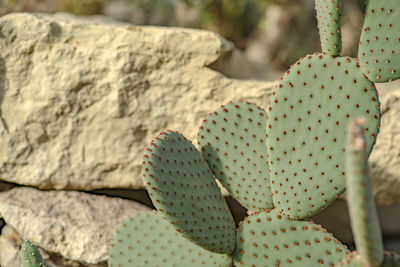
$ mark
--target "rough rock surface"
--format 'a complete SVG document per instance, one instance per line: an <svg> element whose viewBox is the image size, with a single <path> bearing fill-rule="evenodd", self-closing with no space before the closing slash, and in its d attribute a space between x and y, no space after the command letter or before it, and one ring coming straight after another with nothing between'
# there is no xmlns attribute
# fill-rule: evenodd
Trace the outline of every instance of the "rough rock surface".
<svg viewBox="0 0 400 267"><path fill-rule="evenodd" d="M392 88L387 92L383 92L380 97L382 112L381 127L376 144L369 158L369 166L373 189L375 200L378 205L391 205L400 202L400 86L398 86L396 90Z"/></svg>
<svg viewBox="0 0 400 267"><path fill-rule="evenodd" d="M113 236L118 226L124 219L137 212L145 212L151 209L133 201L94 195L80 192L68 191L41 191L36 189L24 187L17 187L9 191L0 193L0 216L21 235L24 240L30 240L47 251L59 254L65 258L87 264L96 264L106 261L108 257L108 250Z"/></svg>
<svg viewBox="0 0 400 267"><path fill-rule="evenodd" d="M272 83L229 79L208 67L234 49L231 43L213 33L206 31L156 27L141 27L125 24L83 21L74 17L25 14L10 14L0 19L0 177L7 181L49 189L78 189L89 190L99 188L141 188L143 184L140 172L143 151L152 138L165 129L178 130L194 142L198 127L205 116L227 102L244 98L265 107L267 95L271 93Z"/></svg>

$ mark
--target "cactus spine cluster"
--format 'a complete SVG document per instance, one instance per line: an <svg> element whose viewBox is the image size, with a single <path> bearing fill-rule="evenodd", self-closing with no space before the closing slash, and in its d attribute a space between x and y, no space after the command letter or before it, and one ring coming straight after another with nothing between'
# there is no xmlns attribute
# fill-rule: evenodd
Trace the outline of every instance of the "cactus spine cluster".
<svg viewBox="0 0 400 267"><path fill-rule="evenodd" d="M400 257L394 253L383 252L379 226L375 211L366 168L366 161L375 143L380 128L380 104L374 83L400 78L396 69L399 59L400 28L392 20L400 11L395 4L397 0L370 0L367 5L365 22L360 44L360 59L339 56L341 47L340 0L315 0L323 52L305 56L292 66L283 76L275 89L267 111L247 101L232 102L211 113L201 124L198 135L198 149L182 135L171 130L160 133L146 149L143 164L143 176L150 196L158 212L134 216L121 225L114 239L110 254L109 266L344 266L400 266ZM350 213L358 251L351 252L321 226L306 219L325 208L346 190L346 182L349 193ZM216 177L235 199L249 210L249 216L235 229L232 216L216 183Z"/></svg>

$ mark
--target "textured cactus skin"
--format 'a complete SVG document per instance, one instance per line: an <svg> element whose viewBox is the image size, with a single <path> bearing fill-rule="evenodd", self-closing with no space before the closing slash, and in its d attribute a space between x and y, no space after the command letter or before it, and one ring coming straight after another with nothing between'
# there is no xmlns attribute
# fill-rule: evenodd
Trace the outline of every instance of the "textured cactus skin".
<svg viewBox="0 0 400 267"><path fill-rule="evenodd" d="M167 131L156 137L146 151L143 166L143 174L147 189L154 205L175 228L184 236L206 249L214 252L225 253L231 253L235 246L235 226L233 218L217 184L206 162L190 141L177 132Z"/></svg>
<svg viewBox="0 0 400 267"><path fill-rule="evenodd" d="M137 214L127 219L119 228L117 233L114 238L110 252L109 262L108 263L110 267L150 266L152 267L175 266L186 266L201 267L208 266L219 266L223 267L232 266L232 258L228 255L215 253L205 250L182 236L166 221L162 217L160 213L154 212L148 212Z"/></svg>
<svg viewBox="0 0 400 267"><path fill-rule="evenodd" d="M363 263L362 263L360 255L359 255L358 251L355 251L350 254L345 256L344 257L339 263L338 266L349 267L367 267L369 266ZM383 260L379 267L400 267L400 255L399 255L394 252L388 252L384 252Z"/></svg>
<svg viewBox="0 0 400 267"><path fill-rule="evenodd" d="M368 167L367 162L368 156L365 150L366 143L363 134L363 127L364 119L354 118L349 123L348 129L346 159L346 176L347 196L352 228L354 235L355 241L361 262L367 267L379 266L383 259L383 249L381 233L378 219L373 198L370 179L368 173Z"/></svg>
<svg viewBox="0 0 400 267"><path fill-rule="evenodd" d="M346 57L334 57L322 54L315 54L303 58L293 65L280 81L270 102L267 119L267 142L271 184L275 206L292 218L299 219L310 216L318 212L344 192L345 188L345 164L344 160L345 142L345 134L347 122L351 117L362 116L366 117L366 130L367 152L371 151L379 130L380 112L378 97L375 87L364 75L360 70L356 60Z"/></svg>
<svg viewBox="0 0 400 267"><path fill-rule="evenodd" d="M235 102L223 106L206 118L201 125L198 136L199 147L204 157L209 164L210 168L215 176L222 184L242 205L251 210L257 211L273 207L272 196L267 161L267 148L265 142L266 113L263 109L249 102Z"/></svg>
<svg viewBox="0 0 400 267"><path fill-rule="evenodd" d="M400 15L400 8L398 0L370 0L367 4L362 32L360 42L358 55L360 62L362 68L369 79L374 82L386 82L400 78L400 24L398 23Z"/></svg>
<svg viewBox="0 0 400 267"><path fill-rule="evenodd" d="M44 267L45 265L42 257L39 251L35 245L31 242L29 241L25 241L22 246L20 255L21 259L21 266L24 267Z"/></svg>
<svg viewBox="0 0 400 267"><path fill-rule="evenodd" d="M315 8L317 13L318 25L320 36L321 41L322 51L330 55L337 56L340 54L342 46L341 35L340 15L341 11L340 0L315 0Z"/></svg>
<svg viewBox="0 0 400 267"><path fill-rule="evenodd" d="M347 248L338 241L322 227L311 222L301 221L294 221L274 210L257 213L257 215L251 215L245 219L238 229L236 250L233 255L235 266L335 266L348 252Z"/></svg>

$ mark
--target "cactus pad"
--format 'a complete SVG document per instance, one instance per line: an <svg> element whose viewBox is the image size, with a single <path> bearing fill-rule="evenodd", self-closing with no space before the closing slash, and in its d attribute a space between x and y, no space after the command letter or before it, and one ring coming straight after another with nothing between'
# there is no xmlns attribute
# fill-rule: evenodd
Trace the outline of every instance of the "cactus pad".
<svg viewBox="0 0 400 267"><path fill-rule="evenodd" d="M254 211L271 208L273 207L267 163L267 148L265 142L266 113L263 109L249 102L235 102L221 107L204 120L200 128L198 136L198 140L203 156L207 161L214 175L231 194L237 200L245 207Z"/></svg>
<svg viewBox="0 0 400 267"><path fill-rule="evenodd" d="M148 212L137 214L127 219L124 223L120 225L116 235L115 236L110 250L109 267L116 267L120 266L124 267L147 266L197 266L232 266L232 260L230 256L223 254L215 253L205 250L178 234L176 230L156 212Z"/></svg>
<svg viewBox="0 0 400 267"><path fill-rule="evenodd" d="M282 212L295 219L305 218L318 212L344 192L345 188L345 135L347 123L350 118L362 116L366 118L366 132L367 152L371 151L379 130L380 114L379 103L375 87L364 75L360 70L356 60L346 57L334 57L322 54L314 54L300 60L282 77L270 102L267 119L267 142L271 183L274 203Z"/></svg>
<svg viewBox="0 0 400 267"><path fill-rule="evenodd" d="M177 132L168 131L162 133L152 141L151 145L147 148L144 158L143 174L148 192L154 205L173 226L184 236L206 249L214 252L229 253L233 251L235 244L235 226L233 218L217 184L205 160L190 141Z"/></svg>
<svg viewBox="0 0 400 267"><path fill-rule="evenodd" d="M368 173L367 155L365 151L365 141L363 137L363 119L354 118L349 122L348 132L346 158L346 176L347 196L352 228L357 249L359 252L361 260L366 266L379 266L383 259L383 249L381 232L377 215L373 198L370 179Z"/></svg>
<svg viewBox="0 0 400 267"><path fill-rule="evenodd" d="M236 266L333 266L342 259L349 250L345 247L323 228L311 222L299 221L294 221L274 210L262 212L256 215L251 215L247 217L238 229L236 250L233 255L234 262Z"/></svg>
<svg viewBox="0 0 400 267"><path fill-rule="evenodd" d="M361 262L361 258L358 252L359 251L355 251L350 254L346 255L339 263L338 266L349 267L362 267L367 266ZM386 252L385 250L382 263L377 266L382 267L400 267L400 255L399 255L394 252Z"/></svg>
<svg viewBox="0 0 400 267"><path fill-rule="evenodd" d="M315 8L317 13L318 25L320 36L321 41L322 51L334 56L339 55L342 47L341 36L340 11L340 0L315 0Z"/></svg>
<svg viewBox="0 0 400 267"><path fill-rule="evenodd" d="M22 246L20 255L21 259L22 267L45 267L45 265L42 257L39 251L35 245L31 242L29 241L25 241Z"/></svg>
<svg viewBox="0 0 400 267"><path fill-rule="evenodd" d="M362 33L360 41L358 56L360 60L361 67L369 79L375 82L386 82L400 78L400 26L399 22L400 12L399 0L370 0L367 5Z"/></svg>

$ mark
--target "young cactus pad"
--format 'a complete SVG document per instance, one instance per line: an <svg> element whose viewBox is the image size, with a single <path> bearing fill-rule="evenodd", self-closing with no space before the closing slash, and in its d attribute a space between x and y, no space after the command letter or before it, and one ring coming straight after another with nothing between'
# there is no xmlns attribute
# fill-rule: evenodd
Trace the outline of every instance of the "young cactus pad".
<svg viewBox="0 0 400 267"><path fill-rule="evenodd" d="M353 253L347 255L339 262L338 266L347 267L371 267L362 263L360 255L357 251L351 252ZM394 252L387 252L385 251L383 256L383 260L380 265L377 266L381 267L400 267L400 255L399 255Z"/></svg>
<svg viewBox="0 0 400 267"><path fill-rule="evenodd" d="M340 0L315 0L315 8L317 13L318 25L320 36L321 41L322 51L334 56L338 56L340 53L342 47L341 36L340 13L341 9L340 4Z"/></svg>
<svg viewBox="0 0 400 267"><path fill-rule="evenodd" d="M374 202L368 170L367 160L368 156L365 150L365 141L363 135L363 119L355 118L349 122L348 132L346 158L346 176L347 196L352 229L354 234L355 243L360 256L361 262L367 267L379 266L383 259L383 249L381 232Z"/></svg>
<svg viewBox="0 0 400 267"><path fill-rule="evenodd" d="M154 205L175 228L183 235L197 244L210 251L229 254L233 251L235 244L235 226L233 218L217 184L205 160L192 143L179 133L171 131L166 131L157 136L146 150L144 158L143 174L148 192Z"/></svg>
<svg viewBox="0 0 400 267"><path fill-rule="evenodd" d="M358 56L360 60L361 67L364 71L366 75L371 81L378 82L385 82L400 78L400 26L399 22L400 14L400 6L398 0L369 0L367 4L363 28L360 41Z"/></svg>
<svg viewBox="0 0 400 267"><path fill-rule="evenodd" d="M154 212L144 212L146 213L137 214L129 218L119 226L117 233L114 238L110 252L109 263L109 267L140 267L147 266L151 267L178 266L191 266L195 267L214 266L219 266L224 267L232 265L232 258L228 255L210 252L196 245L192 242L181 236L167 221L163 219L160 213Z"/></svg>
<svg viewBox="0 0 400 267"><path fill-rule="evenodd" d="M29 241L25 241L22 246L21 249L20 256L22 265L20 266L25 267L45 267L45 265L42 257L38 249L33 243Z"/></svg>
<svg viewBox="0 0 400 267"><path fill-rule="evenodd" d="M198 136L199 146L203 155L215 176L222 184L242 205L251 210L257 211L274 207L273 206L267 162L267 148L265 142L266 113L263 109L249 102L235 102L221 107L204 120L200 128Z"/></svg>
<svg viewBox="0 0 400 267"><path fill-rule="evenodd" d="M371 151L379 130L380 112L376 88L364 75L360 70L356 60L346 57L334 57L322 54L314 54L300 60L290 68L280 81L271 100L267 115L267 142L271 183L274 203L280 210L292 218L297 219L308 217L317 213L345 191L345 133L348 120L352 117L364 116L366 120L365 128L366 132L367 152Z"/></svg>
<svg viewBox="0 0 400 267"><path fill-rule="evenodd" d="M342 259L349 250L345 247L323 228L311 222L299 221L294 221L274 210L257 213L257 215L251 215L247 217L238 229L236 250L233 255L235 266L297 266L301 267L306 266L333 266Z"/></svg>

